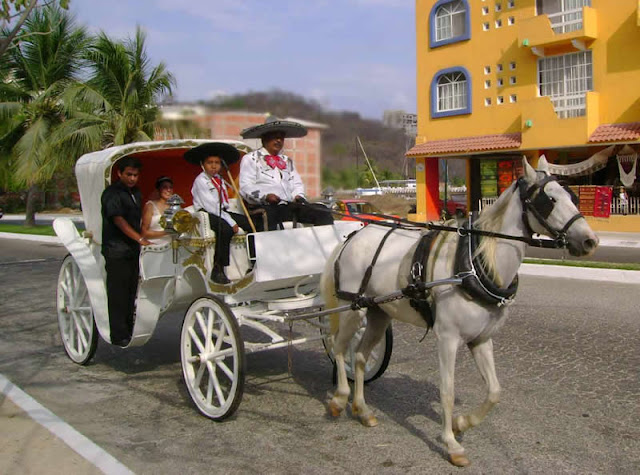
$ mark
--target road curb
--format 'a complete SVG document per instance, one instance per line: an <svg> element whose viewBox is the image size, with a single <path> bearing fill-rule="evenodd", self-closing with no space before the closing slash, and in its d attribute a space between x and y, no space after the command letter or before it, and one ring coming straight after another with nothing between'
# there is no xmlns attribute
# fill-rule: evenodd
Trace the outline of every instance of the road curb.
<svg viewBox="0 0 640 475"><path fill-rule="evenodd" d="M54 243L62 245L60 239L56 236L43 236L28 234L14 233L0 232L0 238L12 239L16 239L24 241L30 241L41 242Z"/></svg>
<svg viewBox="0 0 640 475"><path fill-rule="evenodd" d="M571 279L578 280L601 281L616 283L640 284L640 271L613 269L608 269L581 267L566 266L546 264L531 264L523 263L520 268L518 274L523 275Z"/></svg>

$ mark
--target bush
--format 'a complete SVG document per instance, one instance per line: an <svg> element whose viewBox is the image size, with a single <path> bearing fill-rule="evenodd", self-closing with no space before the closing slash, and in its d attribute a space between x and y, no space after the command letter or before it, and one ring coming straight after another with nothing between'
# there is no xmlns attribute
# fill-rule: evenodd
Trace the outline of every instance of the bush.
<svg viewBox="0 0 640 475"><path fill-rule="evenodd" d="M1 207L5 213L20 213L25 211L26 207L26 193L22 192L7 192L0 194L0 209Z"/></svg>

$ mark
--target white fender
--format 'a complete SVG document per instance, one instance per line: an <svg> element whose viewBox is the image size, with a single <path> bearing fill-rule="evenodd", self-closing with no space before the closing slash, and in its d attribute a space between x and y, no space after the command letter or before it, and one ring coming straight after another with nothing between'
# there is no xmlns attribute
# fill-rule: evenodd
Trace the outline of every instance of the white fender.
<svg viewBox="0 0 640 475"><path fill-rule="evenodd" d="M73 257L81 272L86 284L96 325L101 336L105 341L110 342L110 332L106 286L99 266L89 247L83 240L79 234L73 222L68 218L56 218L53 222L53 228L62 243Z"/></svg>

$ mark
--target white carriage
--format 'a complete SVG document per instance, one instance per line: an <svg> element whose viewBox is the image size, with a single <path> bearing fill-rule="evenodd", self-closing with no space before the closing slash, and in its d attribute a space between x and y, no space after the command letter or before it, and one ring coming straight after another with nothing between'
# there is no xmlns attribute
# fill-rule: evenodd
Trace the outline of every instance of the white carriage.
<svg viewBox="0 0 640 475"><path fill-rule="evenodd" d="M183 313L184 317L180 338L181 360L184 380L193 401L202 414L215 420L225 419L237 409L243 394L245 366L245 354L304 343L315 339L322 340L331 358L327 321L318 289L320 277L327 259L335 247L363 225L357 221L336 221L333 226L300 227L234 236L227 273L232 282L228 285L215 284L209 278L213 261L215 235L210 228L206 213L194 211L192 205L178 211L168 213L164 222L171 236L170 243L142 247L139 260L140 272L133 332L129 347L142 345L150 339L161 315ZM99 336L110 344L110 335L104 263L101 253L102 220L100 198L103 191L116 177L116 162L127 156L135 156L143 165L139 186L145 199L151 194L156 176L167 175L174 179L175 191L190 205L190 186L200 169L183 160L184 151L213 140L174 140L128 144L84 155L76 164L76 172L86 230L80 234L71 220L64 218L55 219L54 229L70 253L63 261L59 276L57 298L59 328L66 353L72 361L84 365L90 361L96 350ZM392 335L390 328L368 361L365 380L376 379L386 370L391 353ZM317 336L307 336L291 339L277 331L278 324L289 324L299 321L318 327ZM243 154L252 150L241 141L216 141L231 144ZM248 341L243 326L261 337ZM359 335L355 336L352 346L357 346Z"/></svg>

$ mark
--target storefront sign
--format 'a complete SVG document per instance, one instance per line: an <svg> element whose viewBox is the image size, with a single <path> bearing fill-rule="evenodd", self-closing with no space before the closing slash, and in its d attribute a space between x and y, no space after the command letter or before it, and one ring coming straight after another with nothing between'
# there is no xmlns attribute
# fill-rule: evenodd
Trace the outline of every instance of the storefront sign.
<svg viewBox="0 0 640 475"><path fill-rule="evenodd" d="M608 218L610 216L610 212L612 197L612 188L607 186L579 186L579 210L584 216L588 216Z"/></svg>

